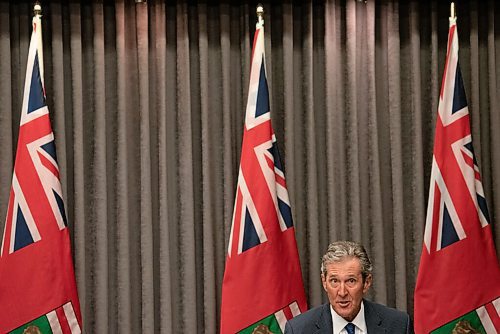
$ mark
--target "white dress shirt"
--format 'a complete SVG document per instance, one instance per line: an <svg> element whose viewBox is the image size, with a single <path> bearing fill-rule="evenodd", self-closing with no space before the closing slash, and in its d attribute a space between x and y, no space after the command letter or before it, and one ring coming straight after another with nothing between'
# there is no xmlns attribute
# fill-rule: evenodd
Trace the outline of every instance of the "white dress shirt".
<svg viewBox="0 0 500 334"><path fill-rule="evenodd" d="M330 304L330 308L332 316L333 330L333 334L348 334L345 327L349 322L337 314ZM364 310L364 305L363 301L362 301L360 310L356 316L351 323L355 325L355 334L367 334L367 330L366 326Z"/></svg>

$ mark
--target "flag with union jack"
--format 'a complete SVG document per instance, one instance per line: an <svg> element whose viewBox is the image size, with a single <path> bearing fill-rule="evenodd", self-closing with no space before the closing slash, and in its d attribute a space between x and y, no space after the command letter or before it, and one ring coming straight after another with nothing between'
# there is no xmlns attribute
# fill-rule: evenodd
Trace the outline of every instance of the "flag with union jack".
<svg viewBox="0 0 500 334"><path fill-rule="evenodd" d="M251 333L257 328L270 330L274 333L282 333L287 320L305 311L307 307L292 219L291 210L285 179L271 122L268 87L266 78L263 21L257 24L254 39L249 88L238 182L222 291L221 322L221 333Z"/></svg>
<svg viewBox="0 0 500 334"><path fill-rule="evenodd" d="M54 141L44 91L41 34L41 24L38 14L33 18L33 30L30 42L17 148L7 213L0 254L0 333L21 333L29 327L33 333L76 333L81 333L81 317L70 247L70 241L65 212Z"/></svg>
<svg viewBox="0 0 500 334"><path fill-rule="evenodd" d="M434 148L424 240L414 299L415 333L449 333L454 327L469 326L481 333L498 333L500 329L499 307L500 287L500 270L493 241L491 225L477 161L473 150L470 126L470 118L458 58L458 40L456 24L456 17L450 17L447 54L440 95L436 125Z"/></svg>

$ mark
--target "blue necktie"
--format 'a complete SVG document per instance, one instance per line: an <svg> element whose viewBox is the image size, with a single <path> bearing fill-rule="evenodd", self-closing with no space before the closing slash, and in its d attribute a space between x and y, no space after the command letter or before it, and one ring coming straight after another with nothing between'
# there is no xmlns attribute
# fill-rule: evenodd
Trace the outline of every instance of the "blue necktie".
<svg viewBox="0 0 500 334"><path fill-rule="evenodd" d="M355 334L355 325L351 323L348 323L345 327L346 330L348 334Z"/></svg>

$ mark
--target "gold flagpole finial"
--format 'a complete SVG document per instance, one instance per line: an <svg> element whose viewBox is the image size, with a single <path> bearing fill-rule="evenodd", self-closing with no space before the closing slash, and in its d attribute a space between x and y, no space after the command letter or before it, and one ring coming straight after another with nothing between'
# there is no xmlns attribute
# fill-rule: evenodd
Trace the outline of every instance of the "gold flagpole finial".
<svg viewBox="0 0 500 334"><path fill-rule="evenodd" d="M33 11L35 16L42 16L42 9L41 5L39 1L35 1Z"/></svg>
<svg viewBox="0 0 500 334"><path fill-rule="evenodd" d="M455 6L454 2L451 2L450 9L450 17L452 18L456 18L456 15Z"/></svg>
<svg viewBox="0 0 500 334"><path fill-rule="evenodd" d="M258 24L262 25L264 24L263 13L264 15L264 10L263 5L259 3L257 6L256 11L256 12L258 19Z"/></svg>

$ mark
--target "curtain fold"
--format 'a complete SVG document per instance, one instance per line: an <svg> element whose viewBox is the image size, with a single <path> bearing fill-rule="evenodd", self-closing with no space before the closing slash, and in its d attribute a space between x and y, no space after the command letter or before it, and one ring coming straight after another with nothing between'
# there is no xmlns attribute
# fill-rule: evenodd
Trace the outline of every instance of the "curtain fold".
<svg viewBox="0 0 500 334"><path fill-rule="evenodd" d="M219 327L222 280L233 211L247 97L252 44L256 21L255 2L165 1L153 0L138 4L130 0L102 1L42 1L45 86L56 142L85 333L218 333ZM422 247L437 108L446 51L449 3L434 1L400 1L304 1L264 2L266 65L273 124L285 171L308 303L311 308L327 301L320 279L320 258L332 240L351 239L363 242L374 263L374 283L368 298L412 313L414 287ZM489 206L496 244L500 246L500 230L497 226L500 213L500 81L500 39L499 8L495 1L457 0L460 64L470 108L473 141ZM32 15L31 2L0 0L0 187L0 216L6 214L18 133Z"/></svg>

